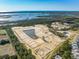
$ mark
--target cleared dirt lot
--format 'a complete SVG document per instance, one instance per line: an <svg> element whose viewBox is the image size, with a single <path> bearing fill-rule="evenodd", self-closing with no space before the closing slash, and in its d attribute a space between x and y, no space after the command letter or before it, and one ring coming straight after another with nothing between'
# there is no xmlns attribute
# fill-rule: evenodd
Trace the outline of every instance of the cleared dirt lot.
<svg viewBox="0 0 79 59"><path fill-rule="evenodd" d="M16 54L15 53L15 52L12 46L10 45L12 44L5 44L7 45L2 46L4 45L0 45L0 56L7 55L11 56Z"/></svg>
<svg viewBox="0 0 79 59"><path fill-rule="evenodd" d="M43 25L36 25L36 26L22 27L13 27L12 29L14 33L18 38L20 42L25 44L26 46L27 47L31 49L32 49L33 53L35 54L38 59L44 59L45 56L50 52L54 50L57 46L63 42L65 41L63 40L61 40L61 38L55 35L49 31L47 26ZM30 37L27 33L28 33L31 35L35 36L34 35L38 36L37 37L37 39L32 38L32 36ZM30 33L29 32L28 30L30 30L33 29L35 30L32 34L32 32ZM26 30L28 31L26 34L24 31ZM35 34L33 35L33 34L35 31Z"/></svg>

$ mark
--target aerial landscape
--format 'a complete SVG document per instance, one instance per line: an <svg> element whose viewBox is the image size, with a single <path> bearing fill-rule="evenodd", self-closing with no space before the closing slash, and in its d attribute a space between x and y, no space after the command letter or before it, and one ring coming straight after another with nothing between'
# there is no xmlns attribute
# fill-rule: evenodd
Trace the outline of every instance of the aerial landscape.
<svg viewBox="0 0 79 59"><path fill-rule="evenodd" d="M77 0L60 0L26 0L28 1L22 0L13 0L15 1L7 0L0 0L0 59L79 59L79 10L78 6L79 1ZM69 4L66 4L67 3Z"/></svg>

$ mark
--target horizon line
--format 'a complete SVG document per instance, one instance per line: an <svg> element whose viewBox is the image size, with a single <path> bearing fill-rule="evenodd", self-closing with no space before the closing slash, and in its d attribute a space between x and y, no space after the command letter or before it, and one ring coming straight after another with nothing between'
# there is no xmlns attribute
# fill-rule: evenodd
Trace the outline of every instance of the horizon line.
<svg viewBox="0 0 79 59"><path fill-rule="evenodd" d="M67 12L65 11L74 12L79 12L79 10L17 10L19 11L15 10L17 11L0 11L0 13L12 12L49 12L60 11L64 11Z"/></svg>

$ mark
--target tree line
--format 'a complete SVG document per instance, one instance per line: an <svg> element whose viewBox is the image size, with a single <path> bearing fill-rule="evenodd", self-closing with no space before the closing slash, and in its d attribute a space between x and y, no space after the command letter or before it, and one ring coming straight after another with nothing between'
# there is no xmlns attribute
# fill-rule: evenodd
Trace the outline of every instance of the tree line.
<svg viewBox="0 0 79 59"><path fill-rule="evenodd" d="M34 55L33 55L31 50L26 48L24 45L25 44L20 43L18 39L14 34L11 29L12 28L7 28L6 30L10 38L11 42L17 53L19 57L16 59L36 59Z"/></svg>

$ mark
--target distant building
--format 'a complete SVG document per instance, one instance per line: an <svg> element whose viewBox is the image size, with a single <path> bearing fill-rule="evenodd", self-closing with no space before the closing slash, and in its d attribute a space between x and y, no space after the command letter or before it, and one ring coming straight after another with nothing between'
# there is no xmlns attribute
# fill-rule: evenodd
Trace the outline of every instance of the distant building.
<svg viewBox="0 0 79 59"><path fill-rule="evenodd" d="M70 32L68 31L57 31L57 33L59 33L63 35L65 37L69 37L70 36Z"/></svg>
<svg viewBox="0 0 79 59"><path fill-rule="evenodd" d="M63 24L59 22L55 22L51 24L51 26L52 28L57 30L66 29L70 28L69 24L65 23Z"/></svg>
<svg viewBox="0 0 79 59"><path fill-rule="evenodd" d="M79 59L79 46L78 48L79 40L79 36L78 36L74 39L76 39L75 42L72 43L72 53L75 59Z"/></svg>
<svg viewBox="0 0 79 59"><path fill-rule="evenodd" d="M56 54L55 59L61 59L63 58L59 55L57 55Z"/></svg>

